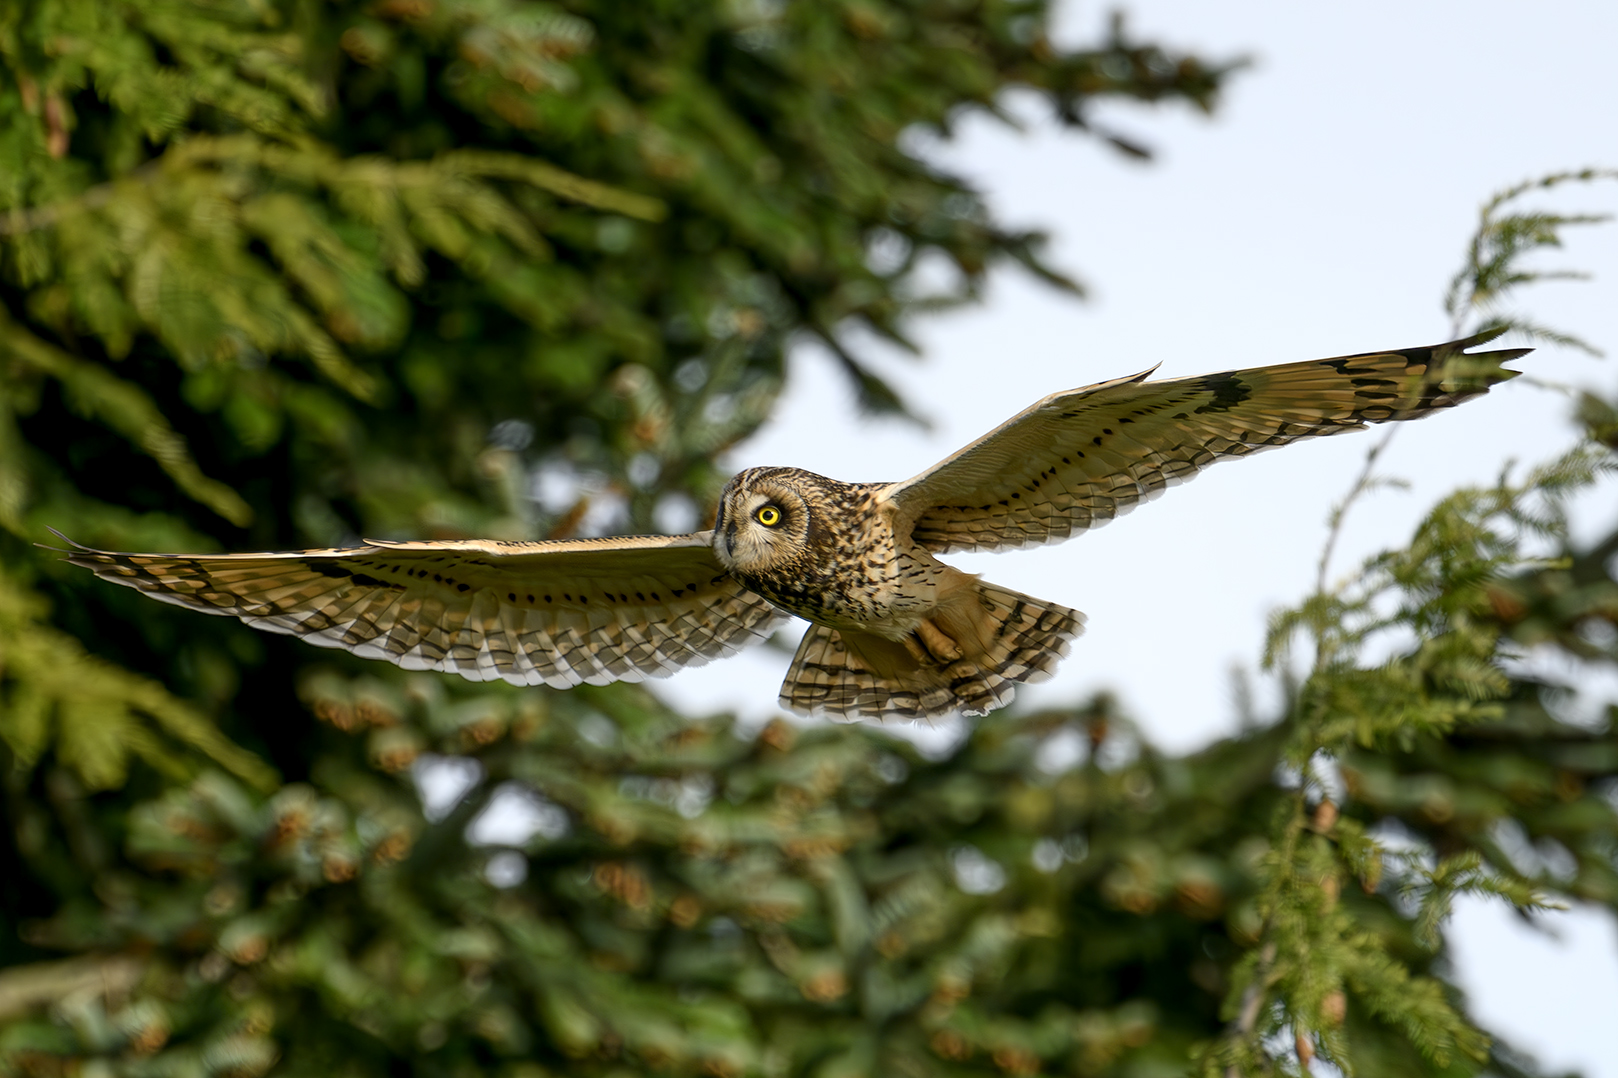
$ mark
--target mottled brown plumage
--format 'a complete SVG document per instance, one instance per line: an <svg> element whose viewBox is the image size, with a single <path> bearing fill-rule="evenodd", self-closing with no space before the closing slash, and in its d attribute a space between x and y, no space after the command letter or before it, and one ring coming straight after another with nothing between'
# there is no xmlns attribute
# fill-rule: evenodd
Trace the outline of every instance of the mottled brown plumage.
<svg viewBox="0 0 1618 1078"><path fill-rule="evenodd" d="M236 555L115 554L74 545L67 560L159 599L418 669L555 687L663 676L768 637L787 612L812 621L781 689L783 707L841 717L932 717L986 712L1010 702L1016 685L1048 678L1084 624L1077 611L996 587L936 560L939 553L1046 543L1104 524L1213 463L1307 438L1361 429L1370 423L1420 418L1475 396L1518 373L1500 366L1527 349L1463 353L1499 335L1497 331L1434 347L1374 353L1154 382L1145 373L1046 398L934 467L905 482L847 484L792 468L749 468L726 485L713 530L683 536L608 538L543 543L374 541L356 548Z"/></svg>

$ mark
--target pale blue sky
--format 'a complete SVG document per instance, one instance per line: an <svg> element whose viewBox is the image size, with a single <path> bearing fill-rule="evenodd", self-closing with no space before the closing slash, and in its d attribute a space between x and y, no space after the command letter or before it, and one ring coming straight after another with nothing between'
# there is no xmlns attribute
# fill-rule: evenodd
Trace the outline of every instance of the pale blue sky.
<svg viewBox="0 0 1618 1078"><path fill-rule="evenodd" d="M1127 6L1138 34L1216 57L1248 53L1256 67L1235 79L1217 118L1120 104L1097 115L1157 148L1157 162L1141 166L1056 127L1032 108L1026 135L974 120L932 155L980 184L1003 221L1052 232L1051 258L1091 286L1088 303L1058 295L1010 268L997 275L984 306L918 324L923 360L866 348L934 424L932 432L857 419L841 376L811 348L800 349L778 417L730 457L735 467L787 463L851 481L910 476L1045 394L1161 364L1162 377L1435 342L1448 335L1439 299L1473 229L1478 205L1495 189L1545 172L1618 163L1617 5L1565 0L1351 4L1145 0ZM1220 467L1109 527L1053 548L951 559L999 583L1086 610L1090 626L1054 681L1021 694L1029 704L1071 703L1102 687L1115 689L1155 741L1188 750L1234 728L1229 669L1255 665L1269 611L1304 597L1312 584L1328 511L1356 476L1374 436L1356 435L1301 445ZM1452 931L1458 968L1482 1015L1553 1067L1582 1067L1590 1078L1618 1078L1618 943L1607 915L1579 911L1547 920L1563 942L1525 933L1504 911L1465 906ZM1427 506L1457 485L1492 481L1506 460L1541 461L1571 441L1567 396L1520 379L1456 411L1400 429L1381 470L1412 480L1410 492L1383 492L1353 514L1334 563L1337 576L1380 547L1401 543ZM1524 309L1618 354L1618 226L1584 230L1556 261L1595 272L1595 282L1548 285L1524 295ZM771 713L786 656L762 649L658 684L659 691L692 707L732 706L758 718ZM1541 381L1618 388L1618 368L1563 349L1543 349L1520 364ZM1618 210L1618 183L1536 200L1559 209ZM1104 25L1104 8L1074 4L1062 12L1061 37L1078 41ZM1618 489L1587 500L1590 533L1618 518Z"/></svg>

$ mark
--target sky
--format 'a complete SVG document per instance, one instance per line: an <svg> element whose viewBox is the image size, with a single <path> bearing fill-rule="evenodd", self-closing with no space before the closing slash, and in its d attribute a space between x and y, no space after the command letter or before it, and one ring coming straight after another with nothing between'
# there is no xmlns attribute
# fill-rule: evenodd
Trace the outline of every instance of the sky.
<svg viewBox="0 0 1618 1078"><path fill-rule="evenodd" d="M1450 335L1440 301L1489 194L1516 181L1587 166L1618 167L1618 85L1609 54L1618 37L1618 5L1564 0L1328 4L1299 2L1137 0L1126 9L1137 36L1214 58L1249 56L1254 66L1234 78L1215 117L1117 102L1094 117L1156 149L1155 161L1143 165L1058 126L1034 100L1014 100L1024 132L978 117L962 124L952 140L919 142L928 157L974 182L1003 223L1049 231L1049 259L1087 284L1085 301L1057 293L1012 267L996 272L981 306L916 322L920 358L856 338L861 353L896 383L932 428L860 418L845 379L813 345L795 351L785 396L772 422L730 454L731 466L792 465L846 480L896 480L916 473L1043 396L1160 364L1160 378L1438 342ZM1020 691L1022 704L1069 705L1102 688L1114 690L1154 743L1186 752L1237 729L1231 670L1255 669L1269 615L1312 590L1331 506L1349 489L1377 435L1360 434L1306 443L1219 467L1109 526L1054 547L947 559L996 583L1085 610L1089 627L1053 681ZM1607 913L1574 909L1526 930L1509 910L1465 902L1448 931L1456 970L1482 1019L1552 1068L1582 1068L1590 1078L1618 1078L1618 935ZM1614 391L1618 368L1569 349L1543 348L1516 364L1530 374L1432 420L1401 426L1378 468L1411 484L1360 502L1347 521L1328 578L1338 581L1368 554L1403 543L1431 503L1458 486L1493 482L1508 461L1542 462L1573 442L1568 385ZM1517 309L1618 354L1618 224L1575 230L1566 248L1535 264L1589 270L1592 281L1543 284L1523 293ZM732 708L760 722L771 716L788 655L764 648L656 684L657 691L684 708ZM1525 203L1565 211L1618 211L1618 182L1564 188ZM1057 39L1070 44L1098 38L1108 11L1077 3L1060 9ZM1577 527L1591 537L1618 523L1618 484L1586 497ZM1592 684L1591 696L1618 699L1618 687ZM916 734L947 742L950 729Z"/></svg>

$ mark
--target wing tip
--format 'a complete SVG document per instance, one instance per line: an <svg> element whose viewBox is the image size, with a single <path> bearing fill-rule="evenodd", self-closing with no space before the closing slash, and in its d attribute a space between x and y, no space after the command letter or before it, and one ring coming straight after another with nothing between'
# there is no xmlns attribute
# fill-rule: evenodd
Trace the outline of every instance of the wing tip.
<svg viewBox="0 0 1618 1078"><path fill-rule="evenodd" d="M1434 346L1430 349L1435 359L1446 359L1462 357L1475 360L1487 360L1493 364L1494 370L1487 373L1500 375L1494 381L1505 381L1518 376L1524 372L1503 367L1501 364L1518 359L1535 351L1533 347L1504 348L1481 352L1469 352L1468 349L1492 342L1507 333L1512 327L1506 323L1486 327L1471 335Z"/></svg>
<svg viewBox="0 0 1618 1078"><path fill-rule="evenodd" d="M32 544L37 548L70 555L77 553L107 553L77 542L56 528L46 525L46 530L63 542L69 544L67 548L50 546L44 543L37 542Z"/></svg>

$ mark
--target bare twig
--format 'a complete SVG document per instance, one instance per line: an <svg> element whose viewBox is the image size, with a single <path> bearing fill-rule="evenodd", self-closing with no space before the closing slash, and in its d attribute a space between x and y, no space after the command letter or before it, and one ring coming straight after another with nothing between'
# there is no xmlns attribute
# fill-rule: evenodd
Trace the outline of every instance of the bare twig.
<svg viewBox="0 0 1618 1078"><path fill-rule="evenodd" d="M41 1006L53 1004L87 992L111 996L126 993L138 983L146 967L145 961L126 955L87 957L15 967L0 971L0 1020L9 1019Z"/></svg>
<svg viewBox="0 0 1618 1078"><path fill-rule="evenodd" d="M1321 554L1317 570L1316 592L1321 595L1325 593L1328 568L1349 510L1358 499L1378 485L1373 474L1374 465L1379 457L1392 441L1399 428L1391 425L1381 439L1368 451L1363 467L1356 480L1343 500L1334 507L1330 515L1328 537Z"/></svg>
<svg viewBox="0 0 1618 1078"><path fill-rule="evenodd" d="M1275 959L1277 951L1276 944L1271 940L1262 948L1251 982L1244 991L1236 1019L1231 1023L1230 1034L1240 1039L1246 1039L1254 1033L1264 998L1264 991L1270 968ZM1243 1078L1239 1070L1234 1064L1226 1068L1225 1078ZM1269 930L1267 923L1263 932Z"/></svg>

